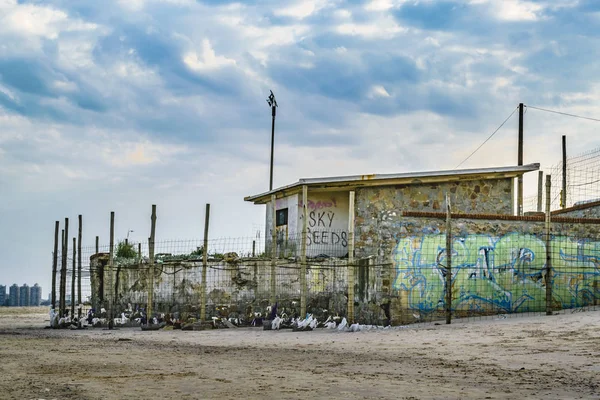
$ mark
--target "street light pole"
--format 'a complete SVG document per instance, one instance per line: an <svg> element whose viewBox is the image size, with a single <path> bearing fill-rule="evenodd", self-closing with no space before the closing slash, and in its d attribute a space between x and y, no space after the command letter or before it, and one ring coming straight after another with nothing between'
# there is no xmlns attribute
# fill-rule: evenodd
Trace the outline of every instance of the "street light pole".
<svg viewBox="0 0 600 400"><path fill-rule="evenodd" d="M270 91L270 95L267 99L267 101L272 110L272 126L271 147L270 170L270 178L269 191L271 191L273 187L273 171L274 149L274 133L275 125L276 109L278 106L274 95L272 91Z"/></svg>

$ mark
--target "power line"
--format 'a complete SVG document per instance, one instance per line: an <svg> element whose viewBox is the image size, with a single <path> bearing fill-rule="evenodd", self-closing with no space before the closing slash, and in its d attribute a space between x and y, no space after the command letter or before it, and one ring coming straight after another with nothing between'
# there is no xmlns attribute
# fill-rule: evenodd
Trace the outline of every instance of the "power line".
<svg viewBox="0 0 600 400"><path fill-rule="evenodd" d="M490 140L504 125L512 116L516 111L518 108L517 106L512 112L485 141L466 158L453 169L457 169L459 167L475 154L478 150Z"/></svg>
<svg viewBox="0 0 600 400"><path fill-rule="evenodd" d="M589 120L597 122L600 122L600 119L599 119L571 114L563 112L552 110L536 107L527 105L526 107L546 112L558 114L571 117Z"/></svg>

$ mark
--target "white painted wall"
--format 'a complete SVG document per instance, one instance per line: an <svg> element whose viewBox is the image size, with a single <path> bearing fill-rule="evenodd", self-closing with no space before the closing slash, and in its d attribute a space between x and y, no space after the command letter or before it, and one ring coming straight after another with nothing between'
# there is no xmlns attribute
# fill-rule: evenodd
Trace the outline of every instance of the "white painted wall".
<svg viewBox="0 0 600 400"><path fill-rule="evenodd" d="M348 250L349 192L329 192L311 193L310 190L308 194L307 211L308 215L307 224L308 231L307 238L307 256L316 256L320 254L326 254L330 256L340 257L346 255ZM298 222L297 224L299 235L301 235L303 223L303 214L301 196L298 205Z"/></svg>
<svg viewBox="0 0 600 400"><path fill-rule="evenodd" d="M307 236L307 256L312 257L323 254L335 257L346 256L348 249L349 192L328 192L314 193L308 192L307 211L308 215L307 224L308 231ZM278 227L278 235L287 239L297 239L297 254L300 255L300 245L303 223L303 212L301 194L296 194L276 200L276 210L288 208L288 227ZM267 241L270 242L272 229L271 204L267 203Z"/></svg>

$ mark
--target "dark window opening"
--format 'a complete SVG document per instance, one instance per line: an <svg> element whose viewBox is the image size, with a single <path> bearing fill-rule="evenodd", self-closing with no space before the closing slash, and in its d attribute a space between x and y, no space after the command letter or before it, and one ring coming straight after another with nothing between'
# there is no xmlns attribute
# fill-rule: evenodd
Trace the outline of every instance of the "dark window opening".
<svg viewBox="0 0 600 400"><path fill-rule="evenodd" d="M277 210L276 213L276 226L279 227L277 226L287 225L288 223L288 210L287 208L285 209Z"/></svg>

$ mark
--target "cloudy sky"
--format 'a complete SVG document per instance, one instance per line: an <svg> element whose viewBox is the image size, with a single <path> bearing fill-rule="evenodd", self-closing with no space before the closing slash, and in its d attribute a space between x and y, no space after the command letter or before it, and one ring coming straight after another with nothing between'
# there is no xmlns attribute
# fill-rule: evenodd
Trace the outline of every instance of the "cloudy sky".
<svg viewBox="0 0 600 400"><path fill-rule="evenodd" d="M116 212L116 237L143 240L149 236L151 203L158 206L157 239L202 238L204 205L211 202L211 237L251 237L264 223L264 208L243 202L243 197L268 190L271 120L266 98L273 89L279 104L276 126L275 187L306 177L446 169L456 168L520 103L598 118L600 54L600 2L593 0L466 0L462 1L404 0L218 1L172 0L34 1L0 0L0 284L40 282L48 296L55 220L71 219L71 237L78 213L84 216L84 243L92 246L95 234L107 243L110 210ZM567 133L571 155L597 146L597 123L530 110L525 114L525 162L541 162L543 167L560 161L560 136ZM488 167L516 164L517 115L462 167ZM535 175L526 180L526 194L535 193Z"/></svg>

